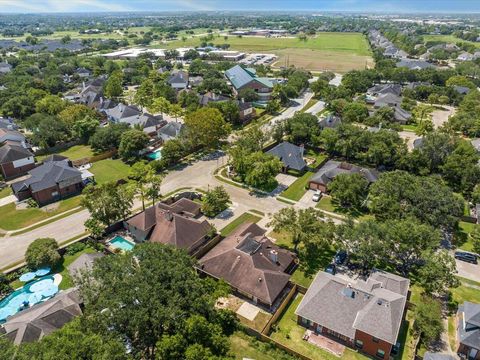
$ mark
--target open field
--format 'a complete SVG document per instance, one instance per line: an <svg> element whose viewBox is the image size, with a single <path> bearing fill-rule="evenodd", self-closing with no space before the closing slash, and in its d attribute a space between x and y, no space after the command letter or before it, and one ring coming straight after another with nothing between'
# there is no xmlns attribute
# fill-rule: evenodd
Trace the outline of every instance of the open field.
<svg viewBox="0 0 480 360"><path fill-rule="evenodd" d="M433 41L438 41L450 43L454 43L455 44L459 42L463 42L474 45L478 48L480 48L480 43L476 42L469 41L458 38L452 35L425 35L423 36L424 42Z"/></svg>
<svg viewBox="0 0 480 360"><path fill-rule="evenodd" d="M230 36L226 39L220 36L214 38L212 42L216 45L229 44L232 50L251 52L267 52L274 53L279 56L276 66L293 65L314 71L330 70L338 72L345 72L354 69L363 69L367 66L373 66L370 49L365 37L359 33L335 33L325 32L309 38L305 41L294 38L241 37ZM180 47L199 46L201 42L200 38L189 38L184 41L176 40L155 47L176 48Z"/></svg>
<svg viewBox="0 0 480 360"><path fill-rule="evenodd" d="M106 159L94 163L89 171L93 173L95 177L96 183L104 183L110 181L117 181L121 179L126 179L130 170L130 166L126 164L120 159Z"/></svg>

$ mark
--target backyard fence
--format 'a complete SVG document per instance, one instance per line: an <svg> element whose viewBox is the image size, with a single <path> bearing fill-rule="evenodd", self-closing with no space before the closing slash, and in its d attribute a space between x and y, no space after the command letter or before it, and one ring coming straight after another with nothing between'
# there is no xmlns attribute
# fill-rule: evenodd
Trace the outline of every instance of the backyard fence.
<svg viewBox="0 0 480 360"><path fill-rule="evenodd" d="M270 319L264 328L262 332L262 334L267 335L270 333L271 328L278 320L283 313L285 309L288 305L297 292L297 285L292 283L292 287L280 305L277 310Z"/></svg>
<svg viewBox="0 0 480 360"><path fill-rule="evenodd" d="M73 141L62 143L60 143L52 147L51 147L44 149L40 149L35 152L36 157L37 156L54 154L65 150L73 146L80 145L82 141L78 140L73 140Z"/></svg>
<svg viewBox="0 0 480 360"><path fill-rule="evenodd" d="M72 161L73 166L79 166L100 161L106 159L110 158L116 155L118 150L114 149L91 157L88 157Z"/></svg>

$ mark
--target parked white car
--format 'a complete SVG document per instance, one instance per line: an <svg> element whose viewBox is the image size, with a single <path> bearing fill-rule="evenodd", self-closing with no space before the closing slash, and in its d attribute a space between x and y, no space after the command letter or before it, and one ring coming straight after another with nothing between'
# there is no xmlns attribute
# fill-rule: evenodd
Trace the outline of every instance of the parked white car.
<svg viewBox="0 0 480 360"><path fill-rule="evenodd" d="M322 192L318 190L317 190L313 196L312 195L312 200L315 202L321 201L320 200L322 197Z"/></svg>

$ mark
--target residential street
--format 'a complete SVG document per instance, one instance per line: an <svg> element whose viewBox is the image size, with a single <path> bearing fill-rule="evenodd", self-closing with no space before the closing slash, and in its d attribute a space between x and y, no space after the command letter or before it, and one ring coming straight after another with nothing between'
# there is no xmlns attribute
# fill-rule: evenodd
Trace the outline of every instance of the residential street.
<svg viewBox="0 0 480 360"><path fill-rule="evenodd" d="M313 106L306 110L306 113L311 113L309 114L315 115L322 111L325 107L325 102L320 100L318 102L313 105Z"/></svg>

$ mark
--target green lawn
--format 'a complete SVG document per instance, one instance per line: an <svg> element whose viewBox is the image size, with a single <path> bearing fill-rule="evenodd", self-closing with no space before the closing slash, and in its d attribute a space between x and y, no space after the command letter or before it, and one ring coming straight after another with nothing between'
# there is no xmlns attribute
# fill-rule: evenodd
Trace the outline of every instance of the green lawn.
<svg viewBox="0 0 480 360"><path fill-rule="evenodd" d="M248 213L244 213L227 225L220 231L221 235L225 237L232 233L237 227L247 222L251 222L256 223L261 220L261 217Z"/></svg>
<svg viewBox="0 0 480 360"><path fill-rule="evenodd" d="M248 358L258 360L276 360L281 359L285 360L294 358L285 353L271 344L260 342L256 338L249 336L242 332L238 331L231 335L230 338L231 351L234 355L236 360L243 360L244 358Z"/></svg>
<svg viewBox="0 0 480 360"><path fill-rule="evenodd" d="M454 244L459 248L466 251L473 251L473 246L470 234L478 225L468 222L460 221L459 226L454 235Z"/></svg>
<svg viewBox="0 0 480 360"><path fill-rule="evenodd" d="M0 198L4 198L12 194L11 188L8 186L6 187L1 190L0 191Z"/></svg>
<svg viewBox="0 0 480 360"><path fill-rule="evenodd" d="M417 128L418 128L416 124L408 124L406 125L401 125L402 130L406 131L415 132L416 132Z"/></svg>
<svg viewBox="0 0 480 360"><path fill-rule="evenodd" d="M14 203L5 205L0 208L0 228L4 230L15 230L32 225L38 222L70 210L80 205L81 196L76 196L65 200L61 200L57 209L48 212L38 208L29 208L17 211Z"/></svg>
<svg viewBox="0 0 480 360"><path fill-rule="evenodd" d="M54 154L56 154L61 155L67 157L71 160L77 160L93 156L94 155L93 151L89 145L75 145L63 151ZM50 155L48 154L45 155L37 156L37 161L40 161Z"/></svg>
<svg viewBox="0 0 480 360"><path fill-rule="evenodd" d="M299 201L306 192L307 191L306 187L308 184L308 182L311 177L314 173L312 172L307 172L299 178L284 191L279 195L281 196L294 201Z"/></svg>
<svg viewBox="0 0 480 360"><path fill-rule="evenodd" d="M480 303L480 283L467 279L459 277L461 284L459 287L451 289L453 300L459 304L464 303L462 302L466 301L477 303Z"/></svg>
<svg viewBox="0 0 480 360"><path fill-rule="evenodd" d="M347 209L341 206L334 200L329 195L324 195L321 199L316 206L316 208L330 212L336 213L340 215L353 217L361 221L364 221L369 219L373 219L373 216L364 212L353 209Z"/></svg>
<svg viewBox="0 0 480 360"><path fill-rule="evenodd" d="M456 44L460 42L462 42L474 45L475 47L480 48L480 43L476 42L469 41L458 38L452 35L425 35L423 36L424 42L433 41L435 41L451 43Z"/></svg>
<svg viewBox="0 0 480 360"><path fill-rule="evenodd" d="M456 340L456 334L455 317L453 316L449 316L448 319L448 331L449 343L451 350L455 352L457 351Z"/></svg>
<svg viewBox="0 0 480 360"><path fill-rule="evenodd" d="M318 102L318 100L314 98L310 99L308 103L305 106L300 112L303 113L305 112Z"/></svg>
<svg viewBox="0 0 480 360"><path fill-rule="evenodd" d="M299 293L288 306L278 322L275 330L271 335L272 338L282 344L314 360L331 360L338 359L338 357L302 339L306 329L297 324L297 317L294 313L304 296ZM368 358L348 348L346 348L341 359L348 360L366 360Z"/></svg>
<svg viewBox="0 0 480 360"><path fill-rule="evenodd" d="M104 183L110 181L117 181L121 179L126 179L130 170L130 166L126 164L120 159L106 159L93 163L93 166L88 170L95 175L95 179L97 183Z"/></svg>

